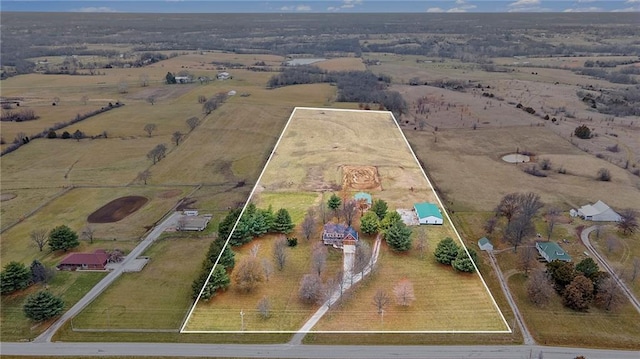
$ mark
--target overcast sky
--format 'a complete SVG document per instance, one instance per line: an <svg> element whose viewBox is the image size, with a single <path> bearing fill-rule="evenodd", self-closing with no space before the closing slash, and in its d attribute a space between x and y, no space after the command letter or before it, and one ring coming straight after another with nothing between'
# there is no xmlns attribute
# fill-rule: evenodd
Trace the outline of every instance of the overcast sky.
<svg viewBox="0 0 640 359"><path fill-rule="evenodd" d="M132 12L155 13L235 13L239 12L276 13L288 12L293 13L344 12L470 12L613 12L617 11L640 12L640 0L468 0L412 0L408 1L370 0L343 0L339 1L323 0L309 0L305 1L289 0L258 1L252 0L217 1L213 0L140 0L136 1L122 0L114 0L108 1L94 0L62 1L0 0L0 11L81 12Z"/></svg>

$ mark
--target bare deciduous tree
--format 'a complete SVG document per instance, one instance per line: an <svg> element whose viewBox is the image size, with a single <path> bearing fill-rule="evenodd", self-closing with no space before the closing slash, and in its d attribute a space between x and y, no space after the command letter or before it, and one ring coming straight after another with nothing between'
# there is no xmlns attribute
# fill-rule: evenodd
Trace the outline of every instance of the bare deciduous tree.
<svg viewBox="0 0 640 359"><path fill-rule="evenodd" d="M136 178L137 181L141 181L146 185L148 181L151 177L151 173L147 168L146 170L139 172Z"/></svg>
<svg viewBox="0 0 640 359"><path fill-rule="evenodd" d="M119 83L118 84L118 92L122 94L128 93L128 88L129 86L126 80L127 79L121 79Z"/></svg>
<svg viewBox="0 0 640 359"><path fill-rule="evenodd" d="M146 101L152 105L154 105L156 102L156 97L152 95L146 98Z"/></svg>
<svg viewBox="0 0 640 359"><path fill-rule="evenodd" d="M151 137L153 132L157 130L157 125L152 123L149 123L144 126L144 130L148 135L148 137Z"/></svg>
<svg viewBox="0 0 640 359"><path fill-rule="evenodd" d="M536 248L532 247L525 247L520 253L518 259L518 269L522 271L527 275L531 269L535 266L537 254Z"/></svg>
<svg viewBox="0 0 640 359"><path fill-rule="evenodd" d="M502 198L495 211L499 214L507 218L507 222L510 223L512 218L517 212L520 207L519 194L517 193L511 193L506 195Z"/></svg>
<svg viewBox="0 0 640 359"><path fill-rule="evenodd" d="M373 298L373 302L377 310L378 314L382 314L387 305L390 303L390 299L388 294L383 290L382 289L378 289L375 294Z"/></svg>
<svg viewBox="0 0 640 359"><path fill-rule="evenodd" d="M191 131L192 131L198 126L200 122L199 118L194 116L195 117L191 117L186 120L186 123L190 130Z"/></svg>
<svg viewBox="0 0 640 359"><path fill-rule="evenodd" d="M492 234L498 222L498 217L496 216L491 216L485 223L483 227L483 228L488 235Z"/></svg>
<svg viewBox="0 0 640 359"><path fill-rule="evenodd" d="M321 279L318 275L314 274L305 274L301 280L300 284L299 293L299 297L304 303L309 304L317 303L322 297L322 283Z"/></svg>
<svg viewBox="0 0 640 359"><path fill-rule="evenodd" d="M314 232L316 224L315 215L314 211L310 210L309 210L306 215L301 225L302 232L304 236L308 241Z"/></svg>
<svg viewBox="0 0 640 359"><path fill-rule="evenodd" d="M610 277L603 279L601 283L599 283L597 293L594 299L595 304L599 307L607 311L611 311L616 309L620 307L624 302L625 298L620 288L614 279Z"/></svg>
<svg viewBox="0 0 640 359"><path fill-rule="evenodd" d="M551 283L546 274L543 270L535 270L529 277L527 285L527 291L530 301L534 304L539 307L544 307L549 301L554 291Z"/></svg>
<svg viewBox="0 0 640 359"><path fill-rule="evenodd" d="M548 208L546 213L547 227L547 239L550 240L555 226L559 218L560 210L554 207L549 207L551 208Z"/></svg>
<svg viewBox="0 0 640 359"><path fill-rule="evenodd" d="M258 302L257 306L257 310L260 315L261 318L266 320L267 319L271 316L271 306L269 298L265 296Z"/></svg>
<svg viewBox="0 0 640 359"><path fill-rule="evenodd" d="M416 299L415 296L412 282L405 278L399 281L395 286L393 290L396 299L396 303L401 306L410 306L412 302Z"/></svg>
<svg viewBox="0 0 640 359"><path fill-rule="evenodd" d="M249 252L251 257L257 258L258 252L259 254L260 244L258 243L254 243Z"/></svg>
<svg viewBox="0 0 640 359"><path fill-rule="evenodd" d="M145 73L142 73L139 77L139 82L141 87L147 87L149 84L149 75Z"/></svg>
<svg viewBox="0 0 640 359"><path fill-rule="evenodd" d="M312 248L311 265L312 272L313 272L320 276L326 267L326 264L328 253L326 246L321 242L316 242Z"/></svg>
<svg viewBox="0 0 640 359"><path fill-rule="evenodd" d="M504 231L504 236L507 241L514 246L514 251L517 252L517 247L524 241L525 237L526 237L534 233L534 228L531 220L523 215L519 215L511 220L507 225Z"/></svg>
<svg viewBox="0 0 640 359"><path fill-rule="evenodd" d="M91 243L93 243L94 236L95 232L95 230L92 226L88 225L82 229L81 236L82 239L87 240Z"/></svg>
<svg viewBox="0 0 640 359"><path fill-rule="evenodd" d="M266 281L268 282L272 273L273 273L273 267L271 263L266 259L262 259L262 264L265 277Z"/></svg>
<svg viewBox="0 0 640 359"><path fill-rule="evenodd" d="M287 251L286 253L287 243L286 238L280 237L275 241L273 249L273 257L279 271L283 270L285 266L287 258Z"/></svg>
<svg viewBox="0 0 640 359"><path fill-rule="evenodd" d="M372 251L370 245L365 241L362 240L357 242L354 258L353 269L353 273L358 273L362 271L367 267L370 262Z"/></svg>
<svg viewBox="0 0 640 359"><path fill-rule="evenodd" d="M232 273L234 283L239 291L245 292L247 293L252 291L256 288L258 284L264 281L264 274L262 265L257 258L249 256L242 259L238 265L234 269Z"/></svg>
<svg viewBox="0 0 640 359"><path fill-rule="evenodd" d="M618 229L622 231L622 233L626 235L634 233L639 228L638 217L638 212L633 209L625 209L620 212L621 218L617 225Z"/></svg>
<svg viewBox="0 0 640 359"><path fill-rule="evenodd" d="M178 146L183 137L183 134L179 131L177 131L172 134L172 139L176 145L177 146Z"/></svg>
<svg viewBox="0 0 640 359"><path fill-rule="evenodd" d="M167 148L165 144L159 144L147 154L147 157L153 161L153 164L155 164L163 158L165 157Z"/></svg>
<svg viewBox="0 0 640 359"><path fill-rule="evenodd" d="M44 247L48 242L49 237L48 236L48 231L45 229L37 229L30 232L30 236L31 240L35 243L38 248L41 253Z"/></svg>
<svg viewBox="0 0 640 359"><path fill-rule="evenodd" d="M87 95L83 95L81 98L81 102L85 105L87 104L89 100L89 96Z"/></svg>
<svg viewBox="0 0 640 359"><path fill-rule="evenodd" d="M357 204L355 200L351 199L349 200L343 200L343 206L342 210L347 226L351 226L354 217L357 212L356 210L357 208Z"/></svg>

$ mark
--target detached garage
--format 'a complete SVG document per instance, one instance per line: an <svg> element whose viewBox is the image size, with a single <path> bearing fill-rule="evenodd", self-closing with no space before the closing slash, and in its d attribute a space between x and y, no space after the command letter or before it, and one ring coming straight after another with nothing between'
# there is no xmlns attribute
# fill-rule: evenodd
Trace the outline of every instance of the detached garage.
<svg viewBox="0 0 640 359"><path fill-rule="evenodd" d="M425 202L423 203L417 203L413 205L415 210L420 224L441 225L443 224L443 217L441 212L437 205L432 203Z"/></svg>

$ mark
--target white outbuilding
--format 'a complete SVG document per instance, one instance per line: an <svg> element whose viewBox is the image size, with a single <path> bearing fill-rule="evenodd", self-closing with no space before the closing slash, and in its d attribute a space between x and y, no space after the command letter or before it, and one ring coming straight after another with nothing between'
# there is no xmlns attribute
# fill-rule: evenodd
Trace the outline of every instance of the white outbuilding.
<svg viewBox="0 0 640 359"><path fill-rule="evenodd" d="M582 218L586 220L595 221L607 221L618 222L621 220L621 216L603 202L599 200L599 201L592 205L590 204L583 206L577 210L577 215Z"/></svg>

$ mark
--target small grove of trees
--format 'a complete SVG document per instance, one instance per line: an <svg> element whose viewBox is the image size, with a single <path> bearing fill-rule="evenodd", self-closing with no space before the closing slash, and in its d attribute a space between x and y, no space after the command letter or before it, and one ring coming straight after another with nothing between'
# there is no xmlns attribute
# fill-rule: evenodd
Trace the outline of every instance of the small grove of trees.
<svg viewBox="0 0 640 359"><path fill-rule="evenodd" d="M544 205L540 200L539 195L531 192L527 193L511 193L504 196L498 205L495 210L497 215L503 216L508 220L503 233L505 240L514 246L514 251L517 251L517 247L524 241L524 239L534 233L535 229L532 221L534 217Z"/></svg>
<svg viewBox="0 0 640 359"><path fill-rule="evenodd" d="M582 139L588 139L592 137L591 131L588 126L584 125L579 125L574 131L574 135L579 138Z"/></svg>
<svg viewBox="0 0 640 359"><path fill-rule="evenodd" d="M210 113L214 111L227 100L228 95L224 92L220 92L213 97L207 100L207 101L203 103L203 112L205 115L209 115Z"/></svg>
<svg viewBox="0 0 640 359"><path fill-rule="evenodd" d="M564 305L574 310L581 311L587 311L592 303L605 310L615 310L623 301L623 296L621 291L617 284L609 274L598 270L597 264L590 258L586 258L575 265L571 263L556 261L547 264L547 268L546 273L556 291L562 298Z"/></svg>
<svg viewBox="0 0 640 359"><path fill-rule="evenodd" d="M217 292L228 288L230 281L227 271L234 267L235 263L235 254L229 246L225 246L226 238L217 237L210 245L199 275L192 284L192 297L196 299L202 289L203 291L201 299L207 301L213 297ZM212 272L215 262L220 258L217 264Z"/></svg>
<svg viewBox="0 0 640 359"><path fill-rule="evenodd" d="M469 255L468 255L464 248L455 243L453 239L448 237L439 242L434 252L435 259L440 263L447 265L450 265L457 271L470 273L475 271L474 262L477 263L477 253L472 249L468 249Z"/></svg>
<svg viewBox="0 0 640 359"><path fill-rule="evenodd" d="M249 242L255 237L259 237L269 232L287 234L293 231L294 225L287 210L283 208L278 210L275 215L271 208L267 209L259 209L251 202L246 208L234 231L232 231L241 212L240 208L232 210L223 220L219 225L218 234L220 238L227 238L231 235L230 244L234 246L238 246Z"/></svg>
<svg viewBox="0 0 640 359"><path fill-rule="evenodd" d="M527 284L527 293L530 301L535 305L539 307L545 307L549 302L553 294L553 288L546 273L542 270L537 270L532 273L529 277Z"/></svg>
<svg viewBox="0 0 640 359"><path fill-rule="evenodd" d="M65 225L61 225L53 229L49 234L49 238L48 243L52 251L61 250L65 252L71 249L76 247L80 244L78 240L78 234Z"/></svg>
<svg viewBox="0 0 640 359"><path fill-rule="evenodd" d="M64 306L64 302L61 298L54 295L47 291L40 291L29 296L25 302L23 308L24 314L30 319L34 321L39 322L52 318L62 313Z"/></svg>
<svg viewBox="0 0 640 359"><path fill-rule="evenodd" d="M147 153L147 158L148 158L155 164L165 157L166 155L167 150L167 146L164 144L157 144L152 150Z"/></svg>

